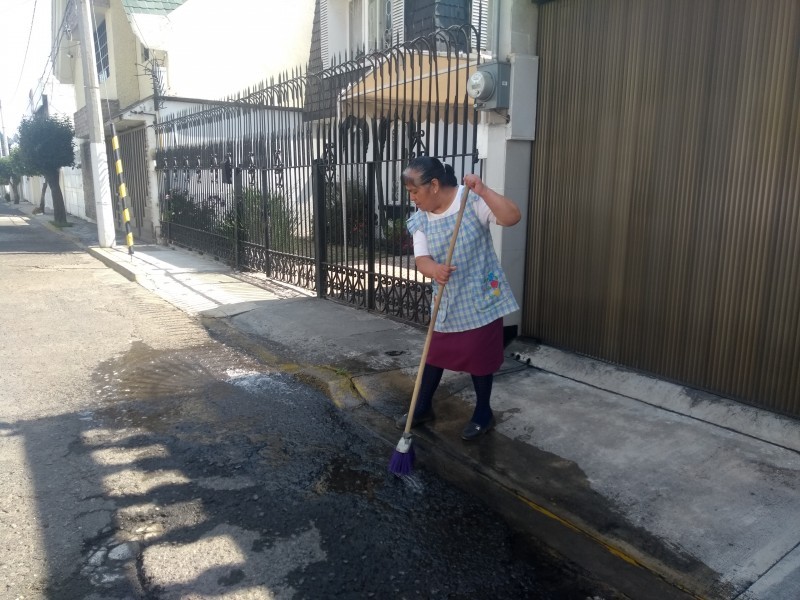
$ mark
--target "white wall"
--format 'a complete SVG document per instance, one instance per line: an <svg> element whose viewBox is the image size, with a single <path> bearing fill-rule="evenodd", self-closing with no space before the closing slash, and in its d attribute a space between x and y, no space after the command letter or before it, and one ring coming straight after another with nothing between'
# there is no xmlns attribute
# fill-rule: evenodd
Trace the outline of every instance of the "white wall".
<svg viewBox="0 0 800 600"><path fill-rule="evenodd" d="M23 176L18 187L20 202L28 202L37 206L39 202L41 190L41 184L37 184L39 177L33 177Z"/></svg>
<svg viewBox="0 0 800 600"><path fill-rule="evenodd" d="M218 0L189 0L170 14L171 35L167 47L169 67L168 95L193 98L221 99L292 68L304 66L308 63L314 14L315 0L227 0L221 4Z"/></svg>
<svg viewBox="0 0 800 600"><path fill-rule="evenodd" d="M87 220L84 197L82 173L79 168L74 168L66 167L61 169L61 184L66 210L68 214ZM50 203L52 206L52 199Z"/></svg>
<svg viewBox="0 0 800 600"><path fill-rule="evenodd" d="M527 0L510 0L499 5L498 60L512 62L512 88L518 92L512 94L512 105L507 113L511 121L489 111L482 113L478 136L479 155L485 159L484 179L490 187L514 200L520 208L522 215L521 222L512 228L493 227L494 245L518 303L523 307L524 299L525 267L528 221L528 204L534 128L532 120L535 115L536 98L532 97L536 92L535 82L530 81L538 72L532 67L536 49L535 33L538 13L535 5ZM505 325L520 325L522 317L521 309L505 318Z"/></svg>
<svg viewBox="0 0 800 600"><path fill-rule="evenodd" d="M63 167L61 171L61 187L67 214L88 220L86 215L83 191L83 184L81 170L77 168ZM45 179L41 177L25 177L20 187L22 199L38 208L40 202L42 185ZM45 206L46 214L53 215L53 205L51 189L48 185L45 197Z"/></svg>

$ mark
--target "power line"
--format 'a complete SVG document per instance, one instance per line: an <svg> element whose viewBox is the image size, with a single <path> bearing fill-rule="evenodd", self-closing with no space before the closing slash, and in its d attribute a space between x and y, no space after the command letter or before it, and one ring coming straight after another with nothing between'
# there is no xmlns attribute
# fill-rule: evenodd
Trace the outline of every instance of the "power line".
<svg viewBox="0 0 800 600"><path fill-rule="evenodd" d="M49 67L53 66L54 60L58 52L62 40L67 30L66 24L70 9L73 8L73 0L68 0L65 7L57 33L51 47L50 54L46 60L45 65L39 78L37 86L44 86L43 80L47 78L45 75L47 72Z"/></svg>
<svg viewBox="0 0 800 600"><path fill-rule="evenodd" d="M35 19L36 11L38 0L34 0L33 12L31 20L27 42L24 56L22 66L20 70L20 75L13 95L16 96L24 72L24 68L27 60L27 57Z"/></svg>

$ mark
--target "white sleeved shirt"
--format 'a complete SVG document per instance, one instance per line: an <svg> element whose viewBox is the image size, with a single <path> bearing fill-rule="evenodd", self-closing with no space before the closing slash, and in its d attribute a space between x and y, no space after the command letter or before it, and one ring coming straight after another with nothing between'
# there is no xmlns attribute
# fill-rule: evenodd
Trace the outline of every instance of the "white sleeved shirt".
<svg viewBox="0 0 800 600"><path fill-rule="evenodd" d="M480 223L488 227L490 223L496 224L496 218L484 200L473 192L469 191L475 198L474 206L476 215ZM453 201L446 211L440 214L426 213L428 221L434 221L457 213L460 207L460 202L461 194L465 192L465 187L461 185ZM428 256L430 253L425 232L419 229L413 236L414 250L415 257Z"/></svg>

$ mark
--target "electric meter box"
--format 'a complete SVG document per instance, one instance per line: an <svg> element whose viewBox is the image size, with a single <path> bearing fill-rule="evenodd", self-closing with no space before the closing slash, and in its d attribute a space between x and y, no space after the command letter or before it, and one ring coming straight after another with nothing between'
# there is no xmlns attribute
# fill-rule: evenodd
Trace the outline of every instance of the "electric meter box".
<svg viewBox="0 0 800 600"><path fill-rule="evenodd" d="M467 89L468 94L475 100L476 108L483 110L506 109L510 107L511 64L507 62L490 62L479 65L476 72L470 76Z"/></svg>

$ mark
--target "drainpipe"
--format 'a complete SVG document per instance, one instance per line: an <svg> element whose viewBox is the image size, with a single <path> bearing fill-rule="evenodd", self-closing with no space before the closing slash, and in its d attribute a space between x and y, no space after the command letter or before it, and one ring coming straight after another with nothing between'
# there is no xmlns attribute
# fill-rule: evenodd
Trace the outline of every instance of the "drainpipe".
<svg viewBox="0 0 800 600"><path fill-rule="evenodd" d="M493 28L492 41L492 57L495 61L500 60L499 56L500 42L500 6L501 0L493 0L492 5L492 24Z"/></svg>

